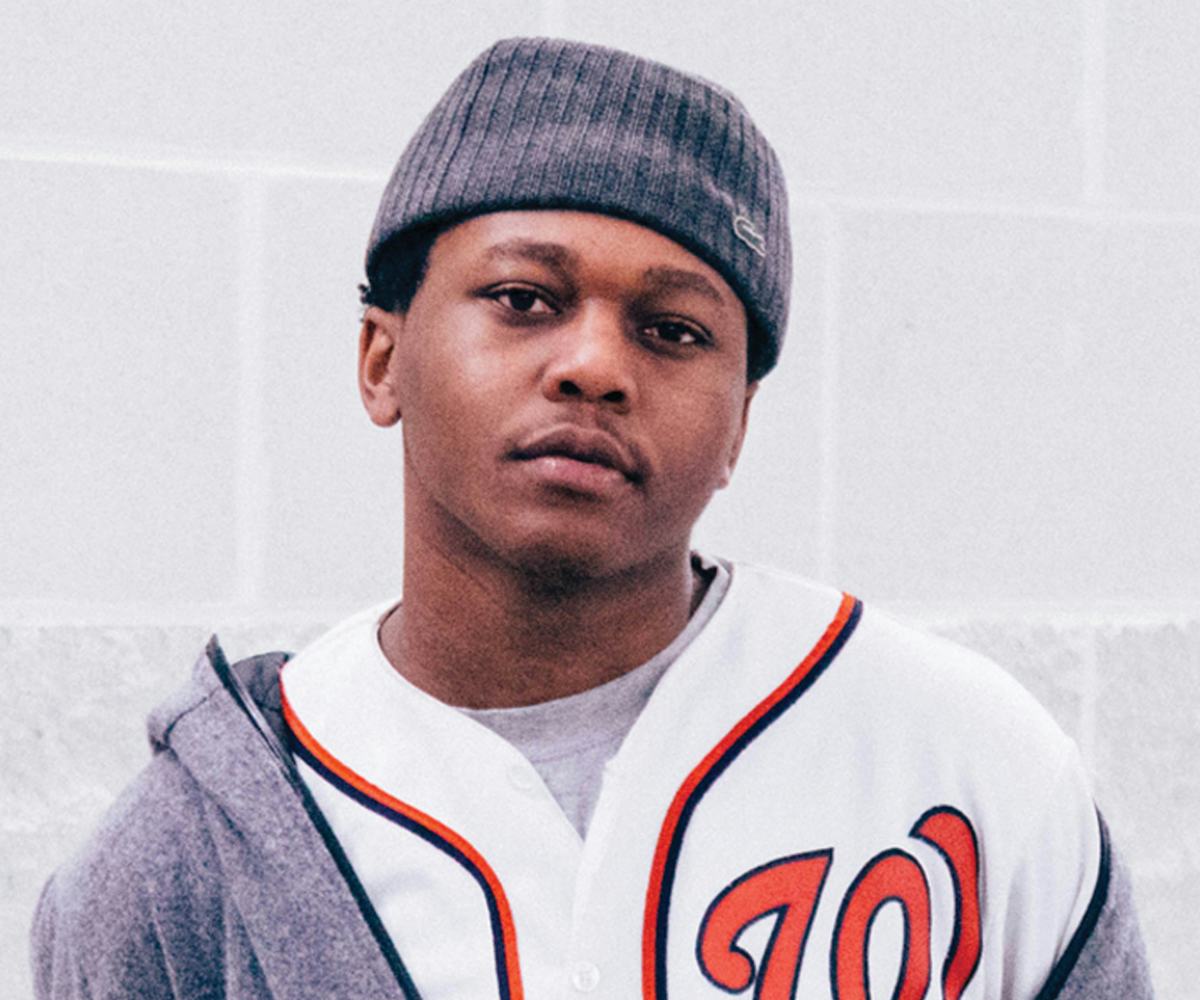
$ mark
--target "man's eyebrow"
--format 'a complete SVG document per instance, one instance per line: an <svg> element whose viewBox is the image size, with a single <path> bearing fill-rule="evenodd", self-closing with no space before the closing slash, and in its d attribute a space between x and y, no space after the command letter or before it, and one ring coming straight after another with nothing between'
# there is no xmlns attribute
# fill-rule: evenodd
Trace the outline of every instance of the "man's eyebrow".
<svg viewBox="0 0 1200 1000"><path fill-rule="evenodd" d="M516 238L492 245L484 252L487 259L530 260L565 274L578 266L578 258L574 252L561 244Z"/></svg>
<svg viewBox="0 0 1200 1000"><path fill-rule="evenodd" d="M720 305L726 305L727 301L718 288L706 276L694 271L671 267L660 266L647 268L643 273L643 280L652 290L659 291L680 290L698 292Z"/></svg>
<svg viewBox="0 0 1200 1000"><path fill-rule="evenodd" d="M580 257L573 251L560 243L514 238L492 245L485 250L484 256L489 259L516 260L530 260L566 275L578 269ZM699 272L668 266L652 266L642 271L642 279L648 290L655 292L677 290L698 292L721 306L727 304L727 299L711 281Z"/></svg>

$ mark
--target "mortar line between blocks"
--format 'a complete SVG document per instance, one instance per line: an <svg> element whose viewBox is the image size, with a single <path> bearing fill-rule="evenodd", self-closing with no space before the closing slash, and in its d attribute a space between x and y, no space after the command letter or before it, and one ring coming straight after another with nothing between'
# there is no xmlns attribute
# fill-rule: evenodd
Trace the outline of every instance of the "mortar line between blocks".
<svg viewBox="0 0 1200 1000"><path fill-rule="evenodd" d="M1107 0L1084 0L1082 8L1083 33L1082 44L1082 72L1079 113L1082 134L1083 172L1082 194L1084 201L1093 204L1102 204L1105 198L1106 176L1107 117L1105 95L1107 60L1106 50Z"/></svg>
<svg viewBox="0 0 1200 1000"><path fill-rule="evenodd" d="M236 595L239 602L247 606L258 602L263 592L265 569L265 543L269 482L265 441L264 413L265 249L266 181L262 178L247 178L240 186L237 332L238 336L237 377L238 390L235 494L236 498Z"/></svg>
<svg viewBox="0 0 1200 1000"><path fill-rule="evenodd" d="M60 165L90 166L169 173L212 175L229 175L252 178L292 178L310 180L344 181L382 185L387 179L387 173L336 164L306 166L299 164L261 162L248 159L196 156L180 151L158 149L100 150L61 149L48 145L22 144L19 140L11 146L0 142L0 161Z"/></svg>
<svg viewBox="0 0 1200 1000"><path fill-rule="evenodd" d="M817 212L832 210L842 214L857 213L880 215L976 216L1007 219L1046 220L1119 225L1152 225L1191 228L1200 226L1200 213L1193 211L1164 211L1080 203L1058 204L1032 201L1024 204L963 197L926 197L840 194L805 192L801 190L789 195L789 206L792 211L807 210Z"/></svg>
<svg viewBox="0 0 1200 1000"><path fill-rule="evenodd" d="M1031 200L1027 203L992 201L985 196L948 197L874 194L836 194L795 188L788 196L792 212L804 210L909 215L966 215L1037 220L1042 219L1123 225L1152 225L1193 228L1200 227L1200 212L1155 210L1084 203L1058 204ZM198 157L152 150L142 155L127 152L66 150L40 146L5 146L0 140L0 163L91 166L197 175L218 175L236 178L295 179L363 183L379 189L387 179L387 173L335 165L305 167L299 165Z"/></svg>
<svg viewBox="0 0 1200 1000"><path fill-rule="evenodd" d="M838 424L838 397L840 377L840 351L839 336L841 291L844 248L840 220L834 212L825 209L822 213L824 263L822 295L822 312L818 434L817 569L819 579L833 582L836 568L836 521L838 497L838 458L836 441Z"/></svg>

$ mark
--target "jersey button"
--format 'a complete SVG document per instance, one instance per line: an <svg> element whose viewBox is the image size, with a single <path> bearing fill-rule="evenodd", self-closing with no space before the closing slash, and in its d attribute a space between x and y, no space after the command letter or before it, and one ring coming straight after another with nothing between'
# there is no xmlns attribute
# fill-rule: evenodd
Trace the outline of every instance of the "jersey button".
<svg viewBox="0 0 1200 1000"><path fill-rule="evenodd" d="M596 965L589 962L577 962L571 973L570 979L572 987L580 993L589 993L595 990L599 984L600 972Z"/></svg>
<svg viewBox="0 0 1200 1000"><path fill-rule="evenodd" d="M514 788L524 792L531 792L536 786L536 777L528 767L514 764L508 768L507 774L509 782Z"/></svg>

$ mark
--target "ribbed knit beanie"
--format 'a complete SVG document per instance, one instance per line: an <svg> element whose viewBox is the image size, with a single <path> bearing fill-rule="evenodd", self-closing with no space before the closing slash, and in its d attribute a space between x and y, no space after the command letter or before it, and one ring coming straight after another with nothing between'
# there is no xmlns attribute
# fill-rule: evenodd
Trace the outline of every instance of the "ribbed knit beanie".
<svg viewBox="0 0 1200 1000"><path fill-rule="evenodd" d="M385 243L415 226L449 223L491 211L527 208L566 208L610 214L643 224L673 239L720 272L744 302L755 338L751 377L760 377L776 363L785 331L791 275L791 255L784 179L777 157L740 102L727 91L703 79L626 52L559 39L519 38L500 41L480 55L453 83L407 145L384 192L366 253L368 274Z"/></svg>

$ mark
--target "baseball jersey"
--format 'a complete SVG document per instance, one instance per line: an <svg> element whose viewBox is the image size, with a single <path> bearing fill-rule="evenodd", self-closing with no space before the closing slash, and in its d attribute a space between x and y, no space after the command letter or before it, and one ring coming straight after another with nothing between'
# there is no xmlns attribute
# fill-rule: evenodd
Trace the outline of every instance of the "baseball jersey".
<svg viewBox="0 0 1200 1000"><path fill-rule="evenodd" d="M590 827L582 841L526 758L497 734L411 685L387 663L377 642L378 608L343 623L288 664L281 675L285 712L302 775L343 846L424 1000L570 996L693 1000L741 995L766 1000L794 997L1033 998L1087 916L1100 875L1101 842L1096 815L1076 749L1025 691L989 661L896 623L852 598L788 575L736 563L728 592L710 620L667 671L605 771Z"/></svg>

